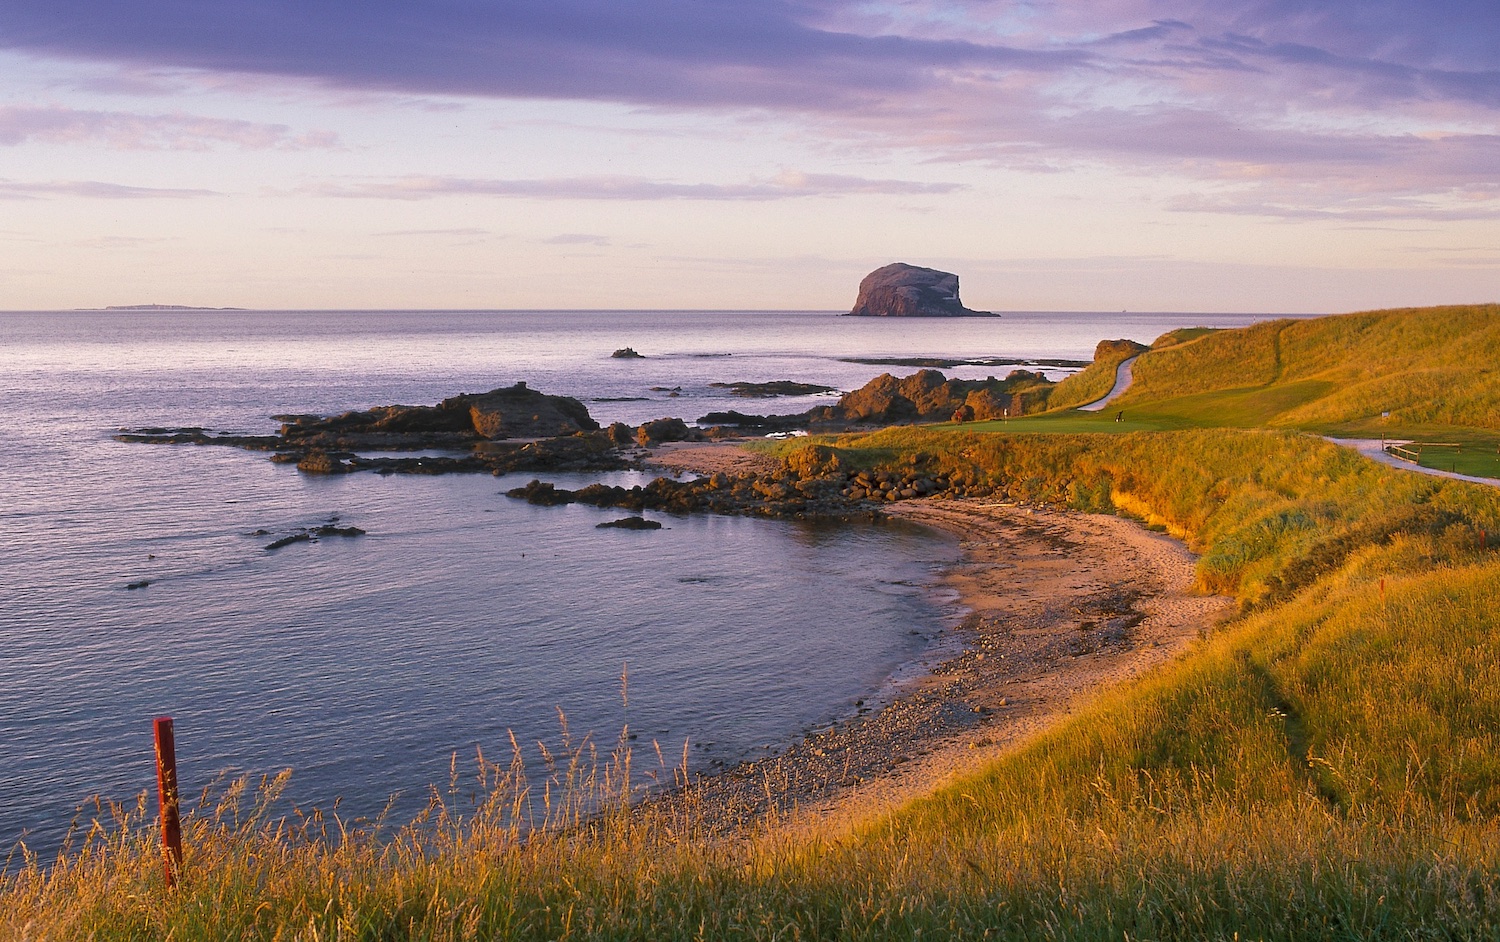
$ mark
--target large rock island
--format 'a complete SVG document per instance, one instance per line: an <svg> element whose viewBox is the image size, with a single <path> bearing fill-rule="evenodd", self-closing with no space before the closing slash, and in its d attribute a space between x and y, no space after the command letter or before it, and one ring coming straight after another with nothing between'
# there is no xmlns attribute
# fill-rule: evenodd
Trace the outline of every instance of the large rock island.
<svg viewBox="0 0 1500 942"><path fill-rule="evenodd" d="M861 281L856 302L849 316L930 317L995 316L990 312L972 310L964 306L959 299L959 278L954 274L898 262L880 268L870 273Z"/></svg>

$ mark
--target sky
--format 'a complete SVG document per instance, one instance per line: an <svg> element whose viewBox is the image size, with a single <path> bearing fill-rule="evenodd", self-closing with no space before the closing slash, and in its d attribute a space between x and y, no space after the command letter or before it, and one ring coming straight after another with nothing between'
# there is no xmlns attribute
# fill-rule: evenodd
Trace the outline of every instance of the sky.
<svg viewBox="0 0 1500 942"><path fill-rule="evenodd" d="M847 309L865 272L898 260L959 273L965 304L981 309L1311 313L1500 300L1500 4L1493 0L1030 0L6 0L0 7L0 309L59 309L145 303L284 309L483 308Z"/></svg>

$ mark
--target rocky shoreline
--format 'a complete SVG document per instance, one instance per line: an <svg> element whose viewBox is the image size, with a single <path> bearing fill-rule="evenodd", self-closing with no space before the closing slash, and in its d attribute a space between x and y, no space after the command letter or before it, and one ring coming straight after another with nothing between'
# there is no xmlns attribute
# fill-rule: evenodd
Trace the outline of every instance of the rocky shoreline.
<svg viewBox="0 0 1500 942"><path fill-rule="evenodd" d="M754 415L732 411L705 415L691 425L677 416L651 420L634 427L618 422L603 428L578 399L541 393L521 383L480 394L460 394L430 406L389 405L328 416L301 414L273 416L281 425L275 434L247 435L215 432L199 426L128 428L113 434L118 442L165 445L217 445L268 453L271 462L294 465L302 473L328 475L370 471L381 474L601 472L640 468L646 455L640 450L667 443L731 441L772 431L844 432L929 421L980 421L1020 414L1044 402L1053 385L1040 374L1018 369L1002 380L953 380L934 370L922 370L901 379L885 373L832 404L789 415ZM797 473L686 486L676 482L659 483L651 493L614 494L599 506L727 512L731 498L748 511L774 515L845 514L865 500L876 502L948 490L950 485L917 475L899 481L837 480L822 471ZM755 398L830 392L828 387L779 380L775 382L716 384L739 396ZM520 495L546 503L554 497L537 492ZM595 503L596 494L577 499ZM970 493L959 484L956 495Z"/></svg>

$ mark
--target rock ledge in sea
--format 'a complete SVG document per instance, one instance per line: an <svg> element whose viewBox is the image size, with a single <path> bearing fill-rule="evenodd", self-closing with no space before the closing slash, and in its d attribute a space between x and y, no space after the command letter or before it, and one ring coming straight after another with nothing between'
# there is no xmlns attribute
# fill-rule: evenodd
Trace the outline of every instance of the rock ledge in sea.
<svg viewBox="0 0 1500 942"><path fill-rule="evenodd" d="M858 296L850 316L929 317L995 316L990 312L972 310L964 306L959 298L959 278L954 274L898 262L880 268L867 275L860 283Z"/></svg>

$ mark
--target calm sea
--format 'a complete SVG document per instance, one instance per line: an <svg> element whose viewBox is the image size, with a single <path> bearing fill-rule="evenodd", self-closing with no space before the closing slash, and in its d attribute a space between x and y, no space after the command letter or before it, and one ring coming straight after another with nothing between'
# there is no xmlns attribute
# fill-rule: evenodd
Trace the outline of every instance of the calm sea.
<svg viewBox="0 0 1500 942"><path fill-rule="evenodd" d="M853 389L885 369L841 359L924 356L1088 359L1100 338L1151 339L1174 326L1243 326L1258 316L1174 314L1011 314L995 319L893 321L786 312L379 312L154 312L0 313L0 856L20 838L45 852L89 795L126 800L154 786L151 717L175 716L184 793L192 794L222 773L258 776L292 768L291 799L372 816L394 796L397 819L420 808L432 783L447 784L451 756L469 771L476 748L508 758L510 731L524 744L558 739L558 712L609 747L626 723L647 751L652 740L703 770L775 749L808 729L840 719L914 663L954 615L930 588L939 569L957 556L951 539L899 525L828 526L717 517L660 517L666 528L647 533L595 530L616 513L581 507L537 508L502 496L523 479L355 475L321 480L233 448L133 446L109 438L120 427L194 424L237 433L274 431L272 415L424 402L516 383L583 399L600 422L698 416L713 410L800 411L825 398L745 402L710 383L791 379ZM369 535L265 550L271 538L335 519ZM1004 375L1004 366L950 370L962 376ZM619 361L608 354L628 344L647 358ZM566 486L598 479L552 476Z"/></svg>

